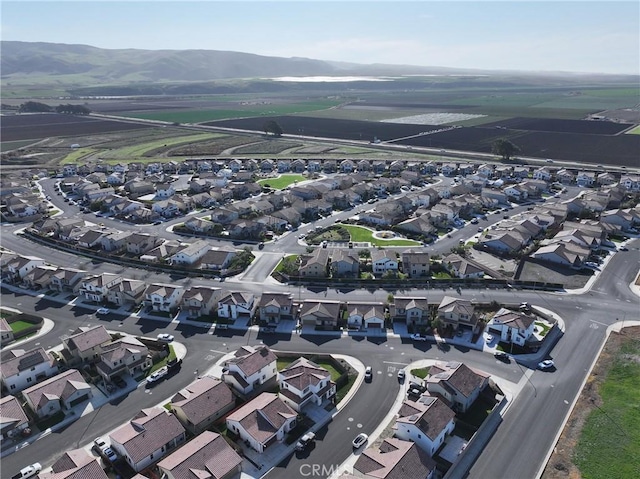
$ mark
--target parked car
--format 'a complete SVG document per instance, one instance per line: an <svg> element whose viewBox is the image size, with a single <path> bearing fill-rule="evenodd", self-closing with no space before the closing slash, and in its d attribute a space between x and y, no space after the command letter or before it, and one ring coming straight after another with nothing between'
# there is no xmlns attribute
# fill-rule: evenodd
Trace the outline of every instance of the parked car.
<svg viewBox="0 0 640 479"><path fill-rule="evenodd" d="M411 339L415 341L427 341L427 337L417 333L411 334Z"/></svg>
<svg viewBox="0 0 640 479"><path fill-rule="evenodd" d="M502 361L509 362L510 362L510 357L507 353L500 351L499 351L494 354L494 356L495 358Z"/></svg>
<svg viewBox="0 0 640 479"><path fill-rule="evenodd" d="M404 369L400 369L398 372L397 376L400 381L404 381L406 377L406 372Z"/></svg>
<svg viewBox="0 0 640 479"><path fill-rule="evenodd" d="M357 449L363 446L368 440L368 435L364 433L361 433L356 436L352 442L353 448Z"/></svg>
<svg viewBox="0 0 640 479"><path fill-rule="evenodd" d="M110 310L107 308L101 307L103 308L99 308L96 312L96 314L101 315L106 315L110 313Z"/></svg>
<svg viewBox="0 0 640 479"><path fill-rule="evenodd" d="M296 444L295 446L295 450L298 451L302 451L308 447L308 446L314 442L315 438L315 434L313 432L309 432L305 434L304 434Z"/></svg>
<svg viewBox="0 0 640 479"><path fill-rule="evenodd" d="M147 377L147 385L151 385L161 381L164 379L168 372L168 367L165 366L161 368L152 373L151 375Z"/></svg>
<svg viewBox="0 0 640 479"><path fill-rule="evenodd" d="M494 339L495 338L491 335L487 335L485 339L486 341L486 343L491 343Z"/></svg>
<svg viewBox="0 0 640 479"><path fill-rule="evenodd" d="M474 218L476 217L472 218L470 222L472 223L470 224L478 224L479 221L478 218Z"/></svg>
<svg viewBox="0 0 640 479"><path fill-rule="evenodd" d="M265 244L262 242L258 244L258 248L261 250L264 249Z"/></svg>
<svg viewBox="0 0 640 479"><path fill-rule="evenodd" d="M173 371L180 369L182 364L182 359L174 358L167 362L167 366L170 372Z"/></svg>
<svg viewBox="0 0 640 479"><path fill-rule="evenodd" d="M107 443L106 442L103 438L99 437L95 439L94 439L92 448L98 453L102 450L107 447Z"/></svg>
<svg viewBox="0 0 640 479"><path fill-rule="evenodd" d="M158 341L167 342L171 342L174 340L174 336L167 333L161 333L157 335L157 339Z"/></svg>
<svg viewBox="0 0 640 479"><path fill-rule="evenodd" d="M538 368L542 370L545 370L550 369L555 367L553 360L544 360L539 363L538 364Z"/></svg>
<svg viewBox="0 0 640 479"><path fill-rule="evenodd" d="M413 398L419 397L422 393L423 392L416 388L410 388L407 392L408 397L415 397Z"/></svg>
<svg viewBox="0 0 640 479"><path fill-rule="evenodd" d="M364 375L365 381L371 381L372 379L372 368L371 366L367 366L365 372L365 377Z"/></svg>
<svg viewBox="0 0 640 479"><path fill-rule="evenodd" d="M28 466L27 466L20 470L21 471L10 478L12 479L24 479L32 477L36 475L40 472L42 468L41 464L37 462Z"/></svg>
<svg viewBox="0 0 640 479"><path fill-rule="evenodd" d="M116 454L111 447L107 447L102 450L101 451L101 456L105 459L110 463L112 463L117 460L117 456Z"/></svg>
<svg viewBox="0 0 640 479"><path fill-rule="evenodd" d="M421 384L413 381L409 383L409 390L410 390L414 389L418 391L418 394L420 394L426 390L425 386L424 386Z"/></svg>

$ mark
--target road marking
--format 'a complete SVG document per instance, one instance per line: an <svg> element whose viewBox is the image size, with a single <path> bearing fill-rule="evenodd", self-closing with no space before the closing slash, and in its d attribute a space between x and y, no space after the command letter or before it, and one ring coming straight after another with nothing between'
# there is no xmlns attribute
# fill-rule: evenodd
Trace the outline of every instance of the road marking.
<svg viewBox="0 0 640 479"><path fill-rule="evenodd" d="M409 363L395 362L383 361L383 364L393 364L407 366L408 364Z"/></svg>
<svg viewBox="0 0 640 479"><path fill-rule="evenodd" d="M350 417L348 419L349 422L353 422L354 420L354 418Z"/></svg>
<svg viewBox="0 0 640 479"><path fill-rule="evenodd" d="M364 426L360 423L359 423L357 424L356 425L357 428L361 428Z"/></svg>
<svg viewBox="0 0 640 479"><path fill-rule="evenodd" d="M217 357L214 355L206 355L204 359L206 361L211 361L215 359Z"/></svg>
<svg viewBox="0 0 640 479"><path fill-rule="evenodd" d="M596 323L604 326L608 326L608 324L594 320L589 320L593 323Z"/></svg>
<svg viewBox="0 0 640 479"><path fill-rule="evenodd" d="M209 351L217 353L222 354L223 354L223 355L228 353L228 350L227 352L223 351L213 350L213 349Z"/></svg>
<svg viewBox="0 0 640 479"><path fill-rule="evenodd" d="M397 368L394 366L388 366L387 368L387 372L390 373L395 373ZM390 374L389 374L390 376L392 375Z"/></svg>

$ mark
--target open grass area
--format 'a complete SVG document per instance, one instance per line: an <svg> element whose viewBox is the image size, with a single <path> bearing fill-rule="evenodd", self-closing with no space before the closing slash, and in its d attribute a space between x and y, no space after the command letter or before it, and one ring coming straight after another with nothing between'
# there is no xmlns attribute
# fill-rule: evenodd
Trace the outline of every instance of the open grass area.
<svg viewBox="0 0 640 479"><path fill-rule="evenodd" d="M380 247L388 246L416 246L421 244L420 242L404 239L395 239L387 240L374 238L373 235L374 231L360 226L350 225L340 223L336 225L346 229L351 236L351 241L358 242L368 242L375 246L382 246Z"/></svg>
<svg viewBox="0 0 640 479"><path fill-rule="evenodd" d="M640 135L640 125L626 132L626 134L635 134Z"/></svg>
<svg viewBox="0 0 640 479"><path fill-rule="evenodd" d="M605 380L600 384L598 391L600 398L592 403L595 407L588 416L577 444L574 461L584 479L610 477L620 479L627 479L637 478L640 468L640 410L638 406L640 399L638 384L640 384L640 340L622 335L621 346L616 352Z"/></svg>
<svg viewBox="0 0 640 479"><path fill-rule="evenodd" d="M336 403L338 403L342 401L346 395L350 390L354 384L357 377L357 375L355 374L350 374L348 378L348 382L342 387L337 390L336 393Z"/></svg>
<svg viewBox="0 0 640 479"><path fill-rule="evenodd" d="M96 152L97 150L93 148L87 148L80 148L72 150L67 156L61 160L61 164L69 164L78 163L82 159Z"/></svg>
<svg viewBox="0 0 640 479"><path fill-rule="evenodd" d="M268 186L274 189L281 190L297 182L302 181L306 179L303 175L297 174L289 174L287 175L281 175L276 178L269 178L257 181L260 185L264 186Z"/></svg>
<svg viewBox="0 0 640 479"><path fill-rule="evenodd" d="M168 362L176 358L176 355L174 349L172 345L169 345L169 355L160 361L154 364L147 373L147 376L159 369L167 365Z"/></svg>
<svg viewBox="0 0 640 479"><path fill-rule="evenodd" d="M17 333L26 329L33 327L33 324L25 321L20 320L12 323L10 325L11 328L14 333Z"/></svg>
<svg viewBox="0 0 640 479"><path fill-rule="evenodd" d="M422 379L425 379L429 373L430 369L430 367L426 367L424 368L412 369L409 373L413 375Z"/></svg>

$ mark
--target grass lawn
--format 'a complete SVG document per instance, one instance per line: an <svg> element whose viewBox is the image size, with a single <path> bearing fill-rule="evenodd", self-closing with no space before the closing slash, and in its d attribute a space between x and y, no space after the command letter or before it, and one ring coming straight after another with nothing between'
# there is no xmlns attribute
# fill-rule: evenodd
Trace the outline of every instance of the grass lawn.
<svg viewBox="0 0 640 479"><path fill-rule="evenodd" d="M112 160L120 160L144 157L145 154L157 149L213 139L222 136L221 134L205 133L189 135L168 138L162 138L148 142L144 142L107 151L101 153L101 157L107 161Z"/></svg>
<svg viewBox="0 0 640 479"><path fill-rule="evenodd" d="M83 158L97 151L95 148L81 148L75 149L64 158L61 162L61 164L77 163Z"/></svg>
<svg viewBox="0 0 640 479"><path fill-rule="evenodd" d="M348 382L342 387L336 391L336 403L338 403L342 401L346 395L350 390L354 384L357 377L357 375L355 374L351 374L348 378Z"/></svg>
<svg viewBox="0 0 640 479"><path fill-rule="evenodd" d="M281 190L292 184L296 182L303 181L306 179L303 175L297 174L292 174L290 175L281 175L276 178L270 178L259 180L256 182L261 185L267 185L272 188L279 190Z"/></svg>
<svg viewBox="0 0 640 479"><path fill-rule="evenodd" d="M298 359L296 358L278 358L277 361L277 370L280 371L286 368L287 367L296 360Z"/></svg>
<svg viewBox="0 0 640 479"><path fill-rule="evenodd" d="M33 324L22 320L11 323L10 326L13 332L16 333L29 328L33 326Z"/></svg>
<svg viewBox="0 0 640 479"><path fill-rule="evenodd" d="M596 408L592 410L587 419L578 442L574 459L576 465L584 479L610 477L620 479L627 479L637 478L640 469L640 418L639 398L640 370L640 341L627 338L616 353L609 371L598 392L602 402L595 401Z"/></svg>
<svg viewBox="0 0 640 479"><path fill-rule="evenodd" d="M40 431L44 431L47 429L52 427L60 422L65 418L65 414L61 411L60 411L47 418L35 420L37 426Z"/></svg>
<svg viewBox="0 0 640 479"><path fill-rule="evenodd" d="M284 260L281 260L278 264L275 269L276 272L281 272L284 268ZM299 255L288 255L284 258L294 262L296 262Z"/></svg>
<svg viewBox="0 0 640 479"><path fill-rule="evenodd" d="M368 242L375 246L414 246L421 245L421 243L416 241L404 239L395 239L387 240L374 238L373 235L374 231L363 227L339 223L336 225L344 228L351 234L351 241L358 242Z"/></svg>
<svg viewBox="0 0 640 479"><path fill-rule="evenodd" d="M176 358L176 355L174 349L172 345L169 345L169 355L160 361L153 365L149 371L147 372L147 376L159 369L163 367L171 360Z"/></svg>
<svg viewBox="0 0 640 479"><path fill-rule="evenodd" d="M451 279L452 277L449 273L445 272L438 272L432 275L436 279Z"/></svg>
<svg viewBox="0 0 640 479"><path fill-rule="evenodd" d="M640 126L636 126L636 127L626 132L626 134L636 134L640 135Z"/></svg>
<svg viewBox="0 0 640 479"><path fill-rule="evenodd" d="M422 379L425 379L429 373L430 367L426 367L424 368L420 368L411 370L410 373L413 375Z"/></svg>
<svg viewBox="0 0 640 479"><path fill-rule="evenodd" d="M541 328L540 336L545 337L549 330L550 330L550 326L549 326L545 323L544 322L536 321L534 325L540 328Z"/></svg>

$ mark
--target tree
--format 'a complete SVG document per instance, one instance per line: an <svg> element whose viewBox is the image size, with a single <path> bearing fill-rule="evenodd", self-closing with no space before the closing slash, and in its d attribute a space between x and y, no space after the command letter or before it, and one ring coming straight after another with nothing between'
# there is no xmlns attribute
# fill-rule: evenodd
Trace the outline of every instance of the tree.
<svg viewBox="0 0 640 479"><path fill-rule="evenodd" d="M520 152L520 148L507 139L501 138L493 142L492 147L492 153L496 154L501 156L503 160L508 161L514 156Z"/></svg>
<svg viewBox="0 0 640 479"><path fill-rule="evenodd" d="M274 120L269 120L264 123L263 128L263 129L267 135L270 134L274 135L274 136L278 137L282 136L283 132L283 131L280 125Z"/></svg>

